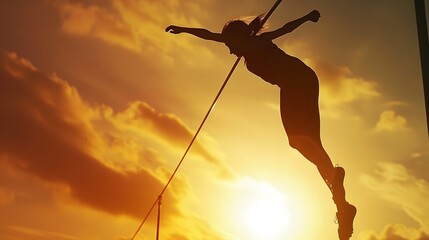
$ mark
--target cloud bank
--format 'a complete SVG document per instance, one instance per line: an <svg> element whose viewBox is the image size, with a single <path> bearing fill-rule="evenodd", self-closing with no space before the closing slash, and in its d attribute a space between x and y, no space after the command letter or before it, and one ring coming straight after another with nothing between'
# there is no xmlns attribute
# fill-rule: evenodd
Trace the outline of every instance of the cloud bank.
<svg viewBox="0 0 429 240"><path fill-rule="evenodd" d="M182 152L184 144L193 136L191 130L175 115L158 113L149 104L142 102L135 102L122 112L114 112L110 107L101 105L91 105L83 100L76 89L54 74L48 75L41 72L27 60L14 53L9 53L1 55L0 72L0 111L1 115L0 134L0 164L14 171L24 172L56 186L62 186L65 191L75 202L110 214L127 216L140 220L145 214L163 187L170 173L164 167L167 161L160 156L155 147L163 146L166 151L172 153ZM189 187L184 176L179 175L165 194L166 201L163 208L166 214L166 219L184 217L181 202L188 193ZM214 155L215 150L207 148L197 141L193 155L210 163L224 177L229 177L234 174L225 164ZM14 199L14 194L0 188L0 204L6 204Z"/></svg>

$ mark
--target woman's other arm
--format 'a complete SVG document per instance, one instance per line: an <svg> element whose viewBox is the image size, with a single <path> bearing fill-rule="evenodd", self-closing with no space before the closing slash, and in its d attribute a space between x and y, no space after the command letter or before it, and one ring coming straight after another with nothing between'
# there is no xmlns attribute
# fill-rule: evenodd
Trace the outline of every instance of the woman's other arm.
<svg viewBox="0 0 429 240"><path fill-rule="evenodd" d="M182 27L173 25L169 25L165 30L167 32L174 33L172 34L187 33L203 39L208 40L219 42L225 42L223 37L222 34L218 33L214 33L206 29L200 28L196 28Z"/></svg>
<svg viewBox="0 0 429 240"><path fill-rule="evenodd" d="M266 38L272 40L279 37L291 32L300 26L304 23L308 21L316 22L319 20L320 16L320 12L316 10L313 10L313 11L304 16L293 21L287 23L282 27L276 30L269 32L267 32L260 34L261 37Z"/></svg>

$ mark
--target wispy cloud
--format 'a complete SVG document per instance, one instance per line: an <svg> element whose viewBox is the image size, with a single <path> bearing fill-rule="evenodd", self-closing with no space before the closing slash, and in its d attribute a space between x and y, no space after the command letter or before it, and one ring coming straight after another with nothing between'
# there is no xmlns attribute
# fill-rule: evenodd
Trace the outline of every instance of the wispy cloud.
<svg viewBox="0 0 429 240"><path fill-rule="evenodd" d="M365 233L358 239L363 240L429 240L429 232L422 229L416 229L411 227L407 227L403 225L399 224L390 224L392 225L388 225L382 230L383 231L379 234L372 232Z"/></svg>
<svg viewBox="0 0 429 240"><path fill-rule="evenodd" d="M417 178L410 173L405 167L399 164L391 163L380 163L378 168L371 174L363 175L361 179L364 184L371 189L378 192L380 197L390 202L399 206L424 229L428 229L429 217L427 214L429 211L429 206L426 201L429 197L429 183L422 179Z"/></svg>
<svg viewBox="0 0 429 240"><path fill-rule="evenodd" d="M31 238L32 239L55 240L53 239L64 240L76 240L80 238L77 238L77 237L57 232L48 231L32 228L17 226L6 226L5 228L13 232L15 232L19 234L25 239Z"/></svg>

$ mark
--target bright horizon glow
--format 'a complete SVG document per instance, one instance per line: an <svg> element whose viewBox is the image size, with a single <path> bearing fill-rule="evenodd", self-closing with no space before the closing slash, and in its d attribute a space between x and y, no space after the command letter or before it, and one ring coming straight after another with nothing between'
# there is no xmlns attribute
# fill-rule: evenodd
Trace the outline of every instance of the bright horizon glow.
<svg viewBox="0 0 429 240"><path fill-rule="evenodd" d="M255 195L247 199L248 205L244 206L243 223L245 229L252 237L252 239L272 239L283 238L287 231L291 229L291 225L293 217L292 209L289 208L288 200L285 195L268 183L257 183L257 189Z"/></svg>

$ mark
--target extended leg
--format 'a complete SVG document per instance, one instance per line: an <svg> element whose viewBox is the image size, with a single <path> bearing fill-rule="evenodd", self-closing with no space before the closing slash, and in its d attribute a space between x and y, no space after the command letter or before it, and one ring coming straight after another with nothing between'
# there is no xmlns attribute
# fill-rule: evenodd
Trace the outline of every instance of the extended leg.
<svg viewBox="0 0 429 240"><path fill-rule="evenodd" d="M333 177L334 167L330 158L322 146L320 141L316 141L311 138L307 136L289 135L289 143L291 147L296 149L307 159L314 164L315 164L320 174L324 180L328 185L330 187L332 175Z"/></svg>
<svg viewBox="0 0 429 240"><path fill-rule="evenodd" d="M296 149L306 158L317 166L320 174L332 192L334 201L338 210L337 215L339 226L338 233L340 240L348 240L353 232L353 223L356 212L356 208L345 200L345 192L343 182L345 175L344 169L340 167L334 167L330 158L324 149L320 139L320 117L318 103L318 82L316 74L303 74L301 79L292 82L280 90L280 105L282 121L289 139L289 144Z"/></svg>
<svg viewBox="0 0 429 240"><path fill-rule="evenodd" d="M303 156L316 165L321 175L328 185L333 195L333 199L337 207L337 217L339 225L338 233L340 240L348 240L353 232L353 222L357 209L346 201L345 196L345 190L343 184L345 173L344 169L341 167L333 167L330 158L319 141L315 141L311 138L307 136L289 136L289 141L291 146L299 151Z"/></svg>
<svg viewBox="0 0 429 240"><path fill-rule="evenodd" d="M331 160L329 156L324 149L321 143L320 139L315 139L308 136L304 136L291 135L289 138L289 142L291 146L299 151L303 156L316 165L320 174L329 187L333 194L333 198L336 205L341 205L346 201L345 196L345 191L343 185L344 173L344 169L340 167L334 168Z"/></svg>

